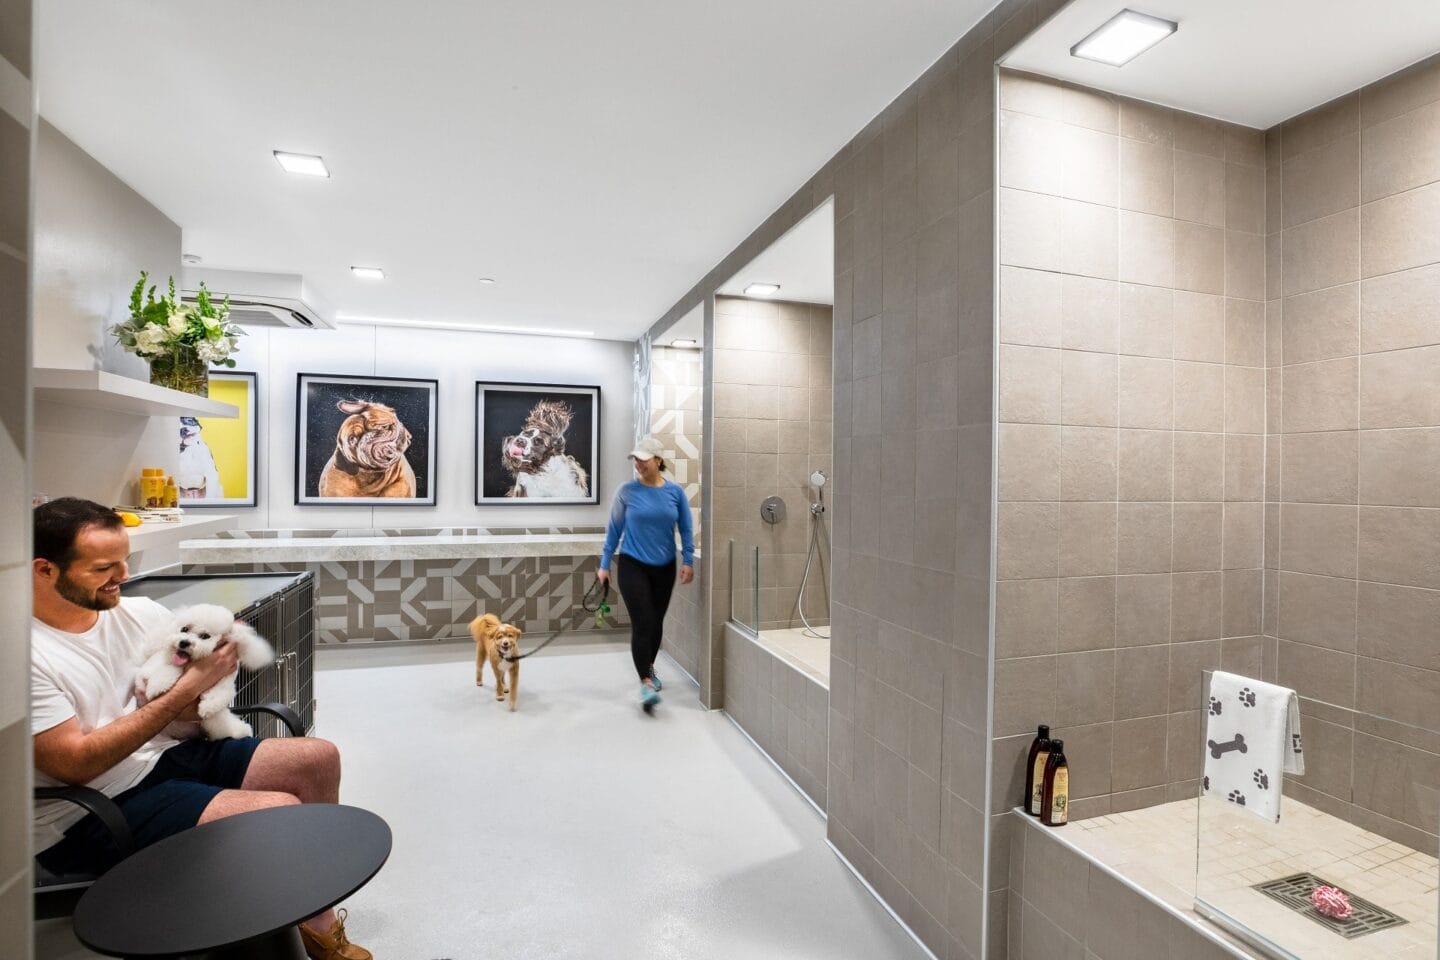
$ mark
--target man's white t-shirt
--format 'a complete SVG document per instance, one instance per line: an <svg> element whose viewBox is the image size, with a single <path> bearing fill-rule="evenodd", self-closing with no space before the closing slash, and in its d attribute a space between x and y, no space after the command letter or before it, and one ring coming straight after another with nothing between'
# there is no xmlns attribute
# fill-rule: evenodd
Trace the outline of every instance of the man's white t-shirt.
<svg viewBox="0 0 1440 960"><path fill-rule="evenodd" d="M32 734L39 734L75 717L86 734L138 709L134 686L147 638L166 626L170 613L150 598L122 598L118 606L99 612L96 625L82 634L66 633L32 618L31 715ZM162 752L180 741L162 733L86 785L113 797L139 783L155 765ZM41 801L35 805L33 830L36 853L62 840L64 831L85 816L85 810L65 801ZM64 785L36 769L36 786Z"/></svg>

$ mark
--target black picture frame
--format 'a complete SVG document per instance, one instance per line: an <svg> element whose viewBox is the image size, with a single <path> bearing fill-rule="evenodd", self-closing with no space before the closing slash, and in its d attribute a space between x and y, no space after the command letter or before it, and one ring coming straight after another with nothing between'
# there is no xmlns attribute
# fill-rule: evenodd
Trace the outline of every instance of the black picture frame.
<svg viewBox="0 0 1440 960"><path fill-rule="evenodd" d="M436 504L438 425L438 381L434 379L306 373L297 374L295 481L296 505L431 506ZM355 417L362 418L358 425L365 428L367 421L397 421L411 435L408 445L396 456L391 427L375 422L376 429L361 430L342 447L339 435L343 424ZM389 406L394 415L373 411L368 405ZM406 466L414 479L407 492Z"/></svg>
<svg viewBox="0 0 1440 960"><path fill-rule="evenodd" d="M210 399L235 404L239 411L236 418L182 417L176 421L179 433L175 463L169 474L175 477L179 491L179 506L184 509L235 508L254 507L258 504L259 414L257 373L248 371L213 370L209 372ZM241 496L225 496L238 488L244 488ZM235 480L237 472L242 480L238 486Z"/></svg>
<svg viewBox="0 0 1440 960"><path fill-rule="evenodd" d="M595 504L599 502L601 447L601 388L597 385L477 381L475 394L474 475L476 505L526 505ZM522 443L527 455L507 458L506 440L529 429L546 437L526 437ZM563 450L556 451L551 427L562 421ZM546 403L566 408L558 416L540 409ZM540 462L528 454L531 449L540 450Z"/></svg>

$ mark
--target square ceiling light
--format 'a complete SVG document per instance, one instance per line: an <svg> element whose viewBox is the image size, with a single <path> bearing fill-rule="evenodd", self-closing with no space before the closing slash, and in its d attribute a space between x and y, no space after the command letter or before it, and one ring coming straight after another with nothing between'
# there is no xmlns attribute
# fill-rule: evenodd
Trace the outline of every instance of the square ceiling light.
<svg viewBox="0 0 1440 960"><path fill-rule="evenodd" d="M285 171L290 173L328 178L330 174L321 156L295 154L276 150L272 154Z"/></svg>
<svg viewBox="0 0 1440 960"><path fill-rule="evenodd" d="M1124 9L1069 50L1072 56L1114 66L1122 66L1175 32L1178 26L1175 22Z"/></svg>
<svg viewBox="0 0 1440 960"><path fill-rule="evenodd" d="M779 292L780 284L758 282L754 282L749 284L745 287L743 292L746 297L769 297L774 295Z"/></svg>

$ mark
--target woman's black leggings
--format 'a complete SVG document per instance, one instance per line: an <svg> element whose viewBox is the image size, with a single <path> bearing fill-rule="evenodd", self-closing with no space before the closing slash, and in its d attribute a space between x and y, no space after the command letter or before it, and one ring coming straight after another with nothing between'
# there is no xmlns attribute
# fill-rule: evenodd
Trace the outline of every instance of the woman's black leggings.
<svg viewBox="0 0 1440 960"><path fill-rule="evenodd" d="M661 565L646 564L622 553L618 558L619 570L618 586L632 623L632 657L641 682L650 677L653 664L661 646L664 622L676 580L676 561Z"/></svg>

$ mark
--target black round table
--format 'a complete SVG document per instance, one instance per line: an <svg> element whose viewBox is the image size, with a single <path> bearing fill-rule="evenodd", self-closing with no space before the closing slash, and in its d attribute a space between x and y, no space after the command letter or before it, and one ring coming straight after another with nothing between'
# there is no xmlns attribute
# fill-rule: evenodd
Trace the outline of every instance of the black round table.
<svg viewBox="0 0 1440 960"><path fill-rule="evenodd" d="M296 924L339 903L370 880L384 864L391 850L391 830L381 817L356 807L328 804L301 804L255 811L207 823L137 851L98 879L78 902L73 919L77 938L87 947L105 955L130 958L167 958L199 956L212 960L302 960L306 956Z"/></svg>

